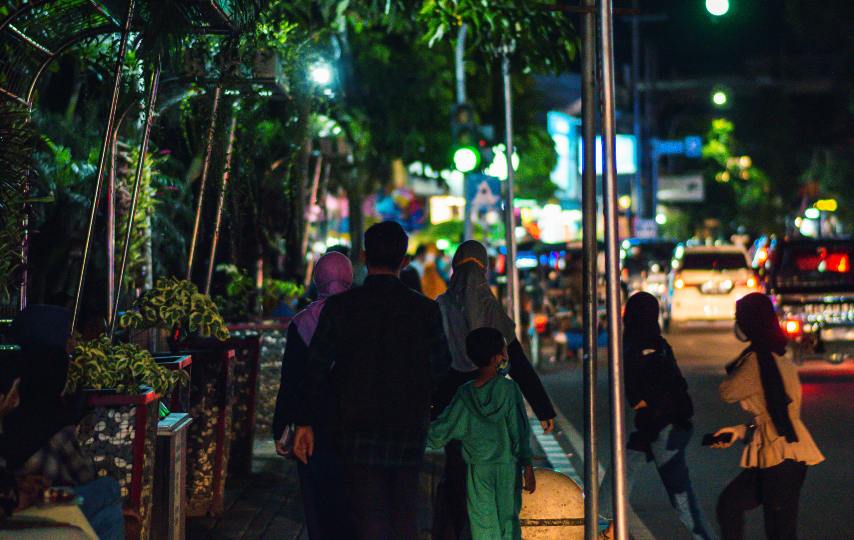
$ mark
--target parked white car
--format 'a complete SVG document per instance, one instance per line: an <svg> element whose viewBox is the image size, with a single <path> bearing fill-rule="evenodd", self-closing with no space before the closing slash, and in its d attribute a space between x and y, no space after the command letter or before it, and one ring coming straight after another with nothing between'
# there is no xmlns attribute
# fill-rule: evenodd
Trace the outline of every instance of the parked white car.
<svg viewBox="0 0 854 540"><path fill-rule="evenodd" d="M737 246L688 246L680 245L675 249L669 277L669 292L668 305L665 315L665 326L672 322L734 320L735 303L743 296L760 290L756 277L749 265L745 251Z"/></svg>

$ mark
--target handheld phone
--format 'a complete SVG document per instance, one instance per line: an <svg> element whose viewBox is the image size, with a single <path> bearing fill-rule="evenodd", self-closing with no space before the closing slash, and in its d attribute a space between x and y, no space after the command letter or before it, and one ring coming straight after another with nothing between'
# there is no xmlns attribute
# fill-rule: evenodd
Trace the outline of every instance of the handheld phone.
<svg viewBox="0 0 854 540"><path fill-rule="evenodd" d="M728 443L733 439L733 434L728 432L720 435L716 436L712 433L708 433L704 435L701 442L702 446L711 446L718 443Z"/></svg>

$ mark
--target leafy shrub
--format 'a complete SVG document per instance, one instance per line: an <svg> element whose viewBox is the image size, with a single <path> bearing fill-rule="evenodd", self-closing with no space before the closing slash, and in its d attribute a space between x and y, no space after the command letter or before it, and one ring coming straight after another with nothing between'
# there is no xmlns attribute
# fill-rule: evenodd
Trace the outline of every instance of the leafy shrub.
<svg viewBox="0 0 854 540"><path fill-rule="evenodd" d="M75 347L72 361L69 366L66 391L71 392L83 389L113 389L122 394L140 394L140 386L148 386L161 396L168 395L177 384L184 385L189 384L188 373L183 370L170 370L157 364L149 352L134 344L112 344L108 337L102 336L94 340L81 342Z"/></svg>
<svg viewBox="0 0 854 540"><path fill-rule="evenodd" d="M224 321L216 306L208 295L202 294L192 282L171 277L159 278L153 289L147 291L134 302L131 309L122 315L119 322L122 328L135 328L133 329L158 327L173 331L183 331L197 334L204 337L214 336L221 341L229 339L229 332Z"/></svg>

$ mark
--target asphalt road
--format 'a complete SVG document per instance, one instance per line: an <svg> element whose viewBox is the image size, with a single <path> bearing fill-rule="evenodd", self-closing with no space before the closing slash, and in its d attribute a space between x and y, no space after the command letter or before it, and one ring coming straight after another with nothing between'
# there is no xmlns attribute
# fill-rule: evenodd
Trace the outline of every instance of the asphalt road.
<svg viewBox="0 0 854 540"><path fill-rule="evenodd" d="M801 374L803 389L803 418L826 458L825 462L809 469L801 499L799 538L806 539L854 538L854 413L854 370L843 372L814 369ZM695 432L687 455L693 483L708 520L716 527L714 509L718 494L739 471L740 444L724 451L700 447L700 436L719 427L740 423L748 419L737 405L727 405L719 401L717 390L726 363L738 355L742 345L733 337L731 325L712 327L693 327L677 329L667 336L676 354L695 404ZM633 537L672 540L691 538L670 507L655 468L650 465L637 478L630 501L635 515ZM567 431L576 430L575 436L559 436L567 451L573 453L572 462L580 473L582 451L578 434L582 433L581 390L581 371L577 364L541 366L544 382L555 403L571 425ZM603 358L600 362L599 377L600 461L607 470L610 460L607 378L607 367ZM747 514L747 538L764 538L761 509ZM610 477L606 477L601 488L608 489Z"/></svg>

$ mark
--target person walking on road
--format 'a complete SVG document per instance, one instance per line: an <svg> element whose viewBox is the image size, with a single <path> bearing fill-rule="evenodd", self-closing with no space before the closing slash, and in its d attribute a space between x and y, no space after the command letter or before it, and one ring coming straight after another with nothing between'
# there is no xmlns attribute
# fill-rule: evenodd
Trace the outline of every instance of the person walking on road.
<svg viewBox="0 0 854 540"><path fill-rule="evenodd" d="M394 222L384 222L371 226L364 235L365 257L368 273L364 285L328 299L310 345L304 389L307 405L297 420L294 453L305 464L315 450L316 438L312 427L330 397L335 405L334 444L343 461L345 486L351 507L355 536L361 540L417 539L416 514L420 470L425 450L434 385L451 363L437 303L406 287L397 276L406 263L407 236L400 225Z"/></svg>
<svg viewBox="0 0 854 540"><path fill-rule="evenodd" d="M802 394L796 367L784 355L787 344L770 299L761 293L751 293L737 302L735 332L739 340L750 344L739 357L727 366L727 374L719 389L722 400L728 403L738 402L743 410L752 416L751 423L721 428L715 436L729 435L731 440L713 445L719 448L728 448L738 440L746 441L740 464L744 470L720 493L717 506L717 517L724 540L741 540L744 536L744 512L762 505L766 537L770 540L792 540L797 538L797 518L800 494L808 467L820 463L824 458L800 417Z"/></svg>
<svg viewBox="0 0 854 540"><path fill-rule="evenodd" d="M660 307L657 298L646 292L639 292L628 298L623 318L623 352L625 371L625 389L628 402L635 412L634 422L636 430L629 436L627 459L627 481L630 493L634 477L646 462L654 463L673 507L682 523L696 540L708 540L717 538L703 514L692 486L686 458L686 448L693 434L692 416L694 412L692 400L672 349L661 333L659 322ZM604 534L604 538L613 538L613 522Z"/></svg>
<svg viewBox="0 0 854 540"><path fill-rule="evenodd" d="M304 404L298 400L301 396L299 389L303 385L309 357L308 348L314 337L320 316L328 299L352 288L353 271L350 259L341 253L330 252L319 259L315 267L313 281L319 298L296 315L288 329L286 347L282 363L281 382L277 398L273 424L273 435L279 455L292 458L293 431L291 427ZM330 423L334 417L334 405L331 399L327 399L320 414L315 417L313 427L315 445L313 454L307 463L298 462L297 467L306 525L311 540L341 540L352 537L352 528L349 519L349 511L342 481L340 460L333 446L330 430Z"/></svg>
<svg viewBox="0 0 854 540"><path fill-rule="evenodd" d="M521 528L519 519L522 486L531 493L535 491L536 483L531 463L530 428L522 395L517 384L505 377L509 369L509 358L504 337L499 330L492 328L478 328L469 333L465 343L468 356L478 368L478 374L474 381L462 385L457 391L451 403L431 426L427 443L431 448L441 448L452 440L460 440L467 469L467 507L473 540L521 540Z"/></svg>
<svg viewBox="0 0 854 540"><path fill-rule="evenodd" d="M469 359L466 353L466 338L470 330L485 327L498 329L507 341L510 362L509 375L517 384L547 434L553 430L556 413L538 375L531 365L515 335L515 324L505 313L499 301L493 296L487 281L488 256L485 247L477 241L469 240L460 245L452 260L453 272L447 292L437 298L442 314L442 321L449 345L452 359L451 370L441 386L436 401L435 411L442 411L462 384L475 379L479 373L479 367ZM456 540L464 536L468 523L466 508L466 466L459 441L452 441L445 446L446 457L444 475L438 491L434 507L433 539Z"/></svg>

